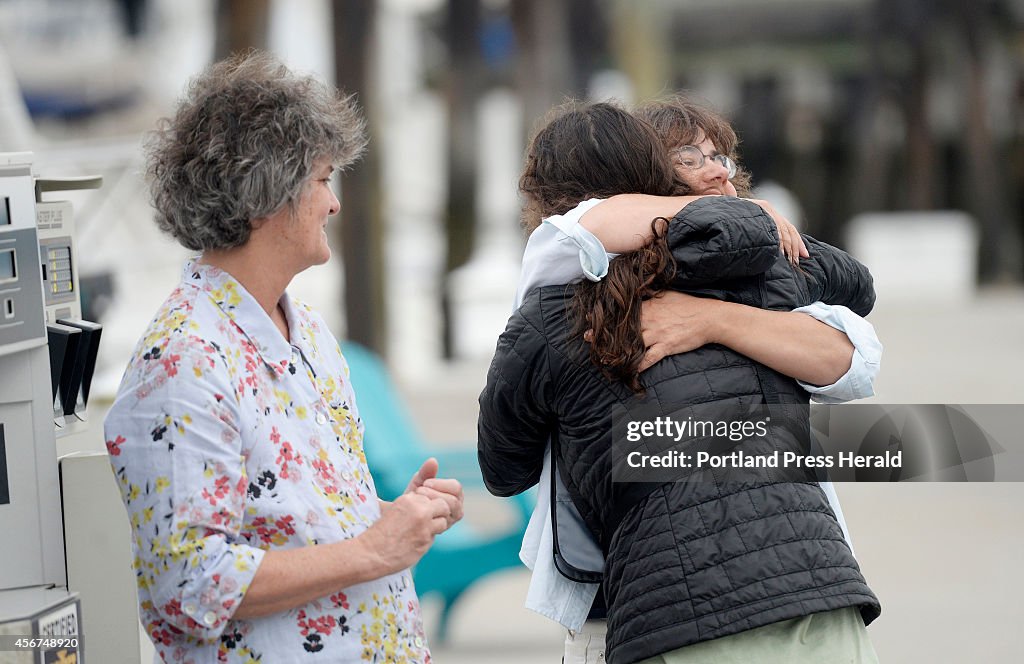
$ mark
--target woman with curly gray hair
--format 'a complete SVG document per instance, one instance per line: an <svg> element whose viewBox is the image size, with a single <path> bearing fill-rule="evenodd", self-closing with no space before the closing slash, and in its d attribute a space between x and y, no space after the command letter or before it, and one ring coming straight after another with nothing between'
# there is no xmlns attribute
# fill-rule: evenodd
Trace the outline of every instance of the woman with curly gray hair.
<svg viewBox="0 0 1024 664"><path fill-rule="evenodd" d="M352 100L311 77L296 75L268 54L252 53L215 64L193 81L173 118L164 120L147 144L148 172L158 225L184 246L201 253L185 265L180 284L163 304L136 348L104 426L107 447L132 526L141 620L164 662L357 661L430 662L410 568L427 551L434 537L462 517L462 488L456 480L437 478L437 460L428 459L393 504L378 500L362 449L363 429L344 356L320 315L288 296L287 287L296 274L331 257L325 226L340 206L330 186L332 172L350 165L365 147L364 125Z"/></svg>

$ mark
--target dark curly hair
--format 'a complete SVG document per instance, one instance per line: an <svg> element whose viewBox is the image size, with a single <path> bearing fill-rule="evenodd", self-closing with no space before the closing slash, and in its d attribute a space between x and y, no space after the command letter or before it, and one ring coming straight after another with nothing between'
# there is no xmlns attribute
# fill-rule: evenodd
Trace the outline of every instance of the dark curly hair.
<svg viewBox="0 0 1024 664"><path fill-rule="evenodd" d="M273 214L286 205L296 205L317 161L327 160L340 170L357 159L366 145L364 124L352 98L310 76L296 75L270 54L253 51L216 63L192 80L173 117L162 119L146 141L147 173L158 226L187 248L199 251L234 248L248 242L253 220Z"/></svg>
<svg viewBox="0 0 1024 664"><path fill-rule="evenodd" d="M555 108L548 114L545 125L533 138L527 152L524 169L519 181L519 190L527 197L522 224L531 233L545 217L567 212L588 198L606 198L621 193L643 193L673 195L685 186L676 179L671 159L651 127L619 106L611 103L585 104L573 101Z"/></svg>
<svg viewBox="0 0 1024 664"><path fill-rule="evenodd" d="M583 104L573 102L556 109L530 143L519 189L527 197L523 224L532 230L546 217L567 212L582 201L593 197L605 198L626 192L668 196L683 193L666 150L650 125L616 105L607 103ZM626 382L634 391L640 391L638 367L645 352L640 323L641 302L665 289L675 272L675 264L665 240L666 219L651 220L656 235L645 247L612 260L607 276L599 282L583 282L575 288L571 307L576 337L591 329L590 357L609 379Z"/></svg>

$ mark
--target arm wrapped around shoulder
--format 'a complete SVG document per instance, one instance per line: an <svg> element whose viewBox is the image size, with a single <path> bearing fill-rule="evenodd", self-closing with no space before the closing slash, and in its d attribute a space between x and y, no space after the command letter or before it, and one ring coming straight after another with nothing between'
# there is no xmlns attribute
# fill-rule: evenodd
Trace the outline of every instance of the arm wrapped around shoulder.
<svg viewBox="0 0 1024 664"><path fill-rule="evenodd" d="M684 207L668 225L667 241L678 267L672 287L680 289L699 286L725 279L750 276L765 272L774 264L779 254L779 238L774 221L761 207L749 201L727 196L713 196L700 199Z"/></svg>

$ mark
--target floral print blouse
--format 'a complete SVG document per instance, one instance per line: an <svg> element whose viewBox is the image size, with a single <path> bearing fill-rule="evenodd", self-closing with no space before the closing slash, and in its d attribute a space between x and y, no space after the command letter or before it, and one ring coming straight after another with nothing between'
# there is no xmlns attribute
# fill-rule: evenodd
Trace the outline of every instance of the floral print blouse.
<svg viewBox="0 0 1024 664"><path fill-rule="evenodd" d="M266 551L334 542L359 535L380 517L380 507L362 448L363 430L344 358L320 315L284 295L281 302L289 324L290 344L251 295L226 272L190 260L183 270L182 282L163 305L136 348L104 426L106 445L132 528L141 622L166 663L247 662L371 662L406 664L431 662L410 570L344 589L292 610L250 620L232 619Z"/></svg>

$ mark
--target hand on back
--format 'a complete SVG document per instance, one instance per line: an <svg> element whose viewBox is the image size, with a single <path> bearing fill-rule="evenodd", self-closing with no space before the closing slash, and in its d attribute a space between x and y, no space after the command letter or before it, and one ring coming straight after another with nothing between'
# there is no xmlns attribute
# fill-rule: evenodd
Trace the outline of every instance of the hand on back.
<svg viewBox="0 0 1024 664"><path fill-rule="evenodd" d="M777 211L768 201L761 199L747 199L763 208L775 223L780 237L780 247L784 254L791 264L797 265L800 258L808 258L810 255L797 228Z"/></svg>
<svg viewBox="0 0 1024 664"><path fill-rule="evenodd" d="M647 350L639 366L641 372L649 368L662 359L670 355L691 351L714 341L713 329L715 308L722 303L716 300L701 298L675 291L666 291L653 298L644 301L642 306L641 327L644 344Z"/></svg>

